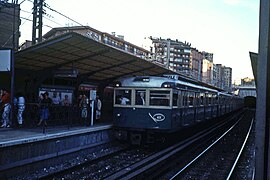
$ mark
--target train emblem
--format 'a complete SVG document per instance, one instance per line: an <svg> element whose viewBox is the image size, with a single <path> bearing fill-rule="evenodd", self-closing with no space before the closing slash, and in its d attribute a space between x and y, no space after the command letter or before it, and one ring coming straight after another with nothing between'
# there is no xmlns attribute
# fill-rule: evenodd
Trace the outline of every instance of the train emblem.
<svg viewBox="0 0 270 180"><path fill-rule="evenodd" d="M153 115L150 114L152 113L148 113L152 120L157 123L165 120L165 116L163 114L159 113L157 113Z"/></svg>

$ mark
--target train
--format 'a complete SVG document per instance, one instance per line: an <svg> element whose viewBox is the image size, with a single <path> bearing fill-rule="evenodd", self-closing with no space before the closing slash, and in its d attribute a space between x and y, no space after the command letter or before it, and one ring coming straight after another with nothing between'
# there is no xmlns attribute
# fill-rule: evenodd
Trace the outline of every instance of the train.
<svg viewBox="0 0 270 180"><path fill-rule="evenodd" d="M185 128L194 126L199 123L207 121L213 118L219 117L239 109L243 107L244 101L243 99L235 95L227 93L212 87L179 79L168 76L138 76L134 77L127 77L119 79L114 82L113 113L114 134L117 139L122 140L126 140L134 144L141 144L144 142L150 142L155 141L155 134L166 134L180 131Z"/></svg>

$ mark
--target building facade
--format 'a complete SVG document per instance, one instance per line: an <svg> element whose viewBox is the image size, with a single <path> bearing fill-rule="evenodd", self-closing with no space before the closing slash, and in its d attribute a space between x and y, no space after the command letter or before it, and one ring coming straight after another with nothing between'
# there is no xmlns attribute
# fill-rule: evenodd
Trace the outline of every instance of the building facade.
<svg viewBox="0 0 270 180"><path fill-rule="evenodd" d="M19 44L20 30L19 32L20 20L20 6L17 4L9 3L6 1L4 1L0 0L0 47L3 48L10 48L15 50L16 51L18 50ZM14 38L13 36L14 34Z"/></svg>
<svg viewBox="0 0 270 180"><path fill-rule="evenodd" d="M184 44L183 42L176 40L158 38L154 38L150 37L151 40L154 48L153 51L154 56L153 58L157 63L161 64L167 68L174 71L182 73L188 76L191 76L192 63L191 59L192 55L192 49L191 44L185 42Z"/></svg>
<svg viewBox="0 0 270 180"><path fill-rule="evenodd" d="M43 36L44 40L50 39L56 36L62 35L62 34L70 32L74 32L82 35L94 40L116 48L124 51L127 53L129 53L141 58L146 59L148 60L151 56L151 55L150 51L144 49L128 42L124 40L124 36L120 35L116 35L114 31L112 34L111 34L99 31L91 27L87 26L75 26L71 27L64 27L54 28L48 32Z"/></svg>
<svg viewBox="0 0 270 180"><path fill-rule="evenodd" d="M202 71L203 57L203 53L194 48L192 48L191 51L191 76L195 79L196 79L200 81L202 81Z"/></svg>
<svg viewBox="0 0 270 180"><path fill-rule="evenodd" d="M215 76L215 86L222 89L224 88L224 83L223 85L224 79L224 75L223 77L224 71L222 67L222 64L215 64L215 71L212 72L216 74L213 75L214 78Z"/></svg>
<svg viewBox="0 0 270 180"><path fill-rule="evenodd" d="M202 82L204 82L208 84L212 84L213 74L213 55L214 54L210 53L204 51L202 52L203 56L202 71Z"/></svg>
<svg viewBox="0 0 270 180"><path fill-rule="evenodd" d="M225 67L224 65L224 90L228 92L231 92L232 90L232 68L228 67Z"/></svg>
<svg viewBox="0 0 270 180"><path fill-rule="evenodd" d="M256 79L247 77L242 79L241 80L241 86L251 86L255 87L256 86L255 81L255 80Z"/></svg>
<svg viewBox="0 0 270 180"><path fill-rule="evenodd" d="M228 92L231 92L232 90L232 68L224 66L221 64L216 64L212 67L214 67L213 76L213 85L219 88L223 89Z"/></svg>

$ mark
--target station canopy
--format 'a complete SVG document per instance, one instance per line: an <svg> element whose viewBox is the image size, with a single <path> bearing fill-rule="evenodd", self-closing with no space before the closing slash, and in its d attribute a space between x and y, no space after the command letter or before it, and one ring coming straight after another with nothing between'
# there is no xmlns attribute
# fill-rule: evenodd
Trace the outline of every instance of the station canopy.
<svg viewBox="0 0 270 180"><path fill-rule="evenodd" d="M71 70L78 73L77 77L84 81L105 82L111 81L124 76L154 75L173 74L178 74L175 72L167 69L163 67L124 51L107 45L73 32L70 32L45 41L20 51L15 54L15 69L37 73L41 72L46 73L59 72L63 71L63 72Z"/></svg>
<svg viewBox="0 0 270 180"><path fill-rule="evenodd" d="M256 53L250 52L249 55L250 53L250 57L252 68L252 69L255 80L256 86L257 84L257 65L258 57L258 53Z"/></svg>

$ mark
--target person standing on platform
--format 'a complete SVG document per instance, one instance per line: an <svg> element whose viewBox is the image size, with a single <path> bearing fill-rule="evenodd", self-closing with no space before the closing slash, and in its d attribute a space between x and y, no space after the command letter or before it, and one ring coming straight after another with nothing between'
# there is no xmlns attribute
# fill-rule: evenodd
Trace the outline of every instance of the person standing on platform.
<svg viewBox="0 0 270 180"><path fill-rule="evenodd" d="M1 108L3 108L2 119L2 126L0 127L10 127L10 120L9 122L10 114L11 107L10 100L10 95L7 90L4 89L2 94L1 103Z"/></svg>
<svg viewBox="0 0 270 180"><path fill-rule="evenodd" d="M39 98L38 96L38 101L39 115L39 122L43 120L41 118L42 114L41 116L42 112L42 108L41 110L42 105L41 107L42 103L41 105L43 98L44 100L44 93L40 93Z"/></svg>
<svg viewBox="0 0 270 180"><path fill-rule="evenodd" d="M52 104L52 100L53 99L49 98L48 94L49 96L48 92L46 92L44 93L44 97L41 101L41 116L40 120L38 124L38 126L41 125L42 122L44 122L44 125L47 125L47 121L49 117L49 109Z"/></svg>
<svg viewBox="0 0 270 180"><path fill-rule="evenodd" d="M22 126L23 122L23 113L25 109L25 99L22 94L23 93L18 93L18 97L17 95L18 98L17 103L18 107L17 120L20 128Z"/></svg>
<svg viewBox="0 0 270 180"><path fill-rule="evenodd" d="M53 94L52 101L53 105L59 105L61 101L59 96L57 92L53 92Z"/></svg>
<svg viewBox="0 0 270 180"><path fill-rule="evenodd" d="M71 105L68 95L65 95L64 98L61 103L62 106L70 106Z"/></svg>
<svg viewBox="0 0 270 180"><path fill-rule="evenodd" d="M101 116L101 113L102 103L98 95L97 94L95 101L95 106L94 106L96 110L95 113L96 111L96 117L95 115L96 119L96 120L100 120Z"/></svg>
<svg viewBox="0 0 270 180"><path fill-rule="evenodd" d="M83 120L86 126L86 122L88 114L88 105L89 101L85 94L82 96L82 98L80 102L79 106L81 109L81 117Z"/></svg>

